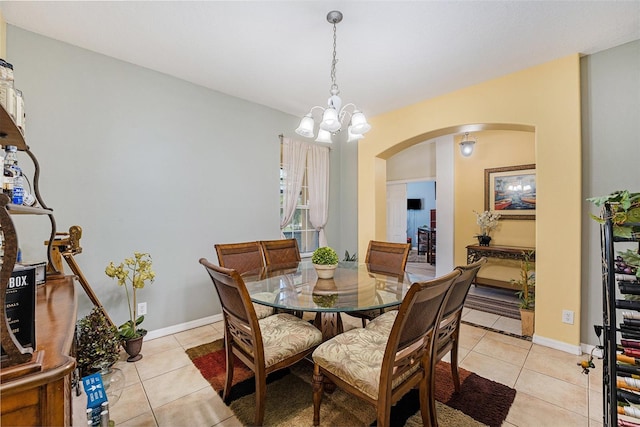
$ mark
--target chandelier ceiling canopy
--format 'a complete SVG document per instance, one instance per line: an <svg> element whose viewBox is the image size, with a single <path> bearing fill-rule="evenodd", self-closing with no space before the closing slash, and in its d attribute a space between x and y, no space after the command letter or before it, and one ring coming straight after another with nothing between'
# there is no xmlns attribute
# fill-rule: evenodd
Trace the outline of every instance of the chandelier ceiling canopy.
<svg viewBox="0 0 640 427"><path fill-rule="evenodd" d="M349 103L343 106L341 98L339 96L340 91L336 82L336 65L338 61L336 55L336 25L342 21L343 16L340 11L332 11L327 14L327 21L333 25L333 53L331 67L331 83L330 91L331 96L328 98L327 107L315 106L303 117L296 131L298 134L308 138L313 138L315 136L315 121L313 115L317 111L322 113L317 115L319 118L321 114L321 121L319 125L316 142L332 142L332 136L341 131L346 122L348 125L348 136L347 141L356 141L365 137L363 135L371 129L364 115L353 103Z"/></svg>

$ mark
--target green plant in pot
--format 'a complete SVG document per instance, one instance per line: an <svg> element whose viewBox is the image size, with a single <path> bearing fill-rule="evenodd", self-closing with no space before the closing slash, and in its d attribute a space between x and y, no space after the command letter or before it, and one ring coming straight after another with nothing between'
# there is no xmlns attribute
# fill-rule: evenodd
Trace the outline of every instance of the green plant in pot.
<svg viewBox="0 0 640 427"><path fill-rule="evenodd" d="M336 251L330 247L320 247L314 251L311 259L317 273L319 279L328 279L333 278L334 273L339 261Z"/></svg>
<svg viewBox="0 0 640 427"><path fill-rule="evenodd" d="M76 329L76 359L81 378L100 371L110 405L115 404L119 399L125 384L124 375L120 369L113 367L119 358L120 340L117 329L110 323L101 307L94 307L91 312L77 322Z"/></svg>
<svg viewBox="0 0 640 427"><path fill-rule="evenodd" d="M116 279L119 286L123 286L125 290L127 299L129 315L129 320L118 327L118 332L123 344L123 346L129 355L128 361L133 362L138 360L143 357L140 353L143 338L147 331L138 326L144 321L144 316L138 316L137 309L137 291L144 288L146 283L153 283L156 275L152 269L152 260L150 254L146 253L134 252L134 256L126 259L117 266L112 262L106 267L105 272L107 276Z"/></svg>
<svg viewBox="0 0 640 427"><path fill-rule="evenodd" d="M532 267L532 264L535 253L534 251L527 251L523 253L523 260L521 261L520 278L517 280L514 279L510 282L519 286L520 290L516 293L520 302L519 306L520 310L522 330L522 335L528 336L532 336L534 331L535 299L535 272Z"/></svg>

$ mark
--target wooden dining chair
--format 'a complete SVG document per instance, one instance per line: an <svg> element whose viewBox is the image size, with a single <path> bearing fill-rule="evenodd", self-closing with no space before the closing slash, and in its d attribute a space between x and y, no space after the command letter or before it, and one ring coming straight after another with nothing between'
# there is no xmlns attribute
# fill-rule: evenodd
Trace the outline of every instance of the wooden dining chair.
<svg viewBox="0 0 640 427"><path fill-rule="evenodd" d="M322 333L309 323L289 314L276 314L262 319L258 319L243 279L236 271L211 264L208 260L202 257L199 261L205 268L212 280L221 304L224 323L224 333L226 356L226 376L222 399L228 401L233 378L233 357L237 357L255 374L256 402L254 421L255 426L263 425L266 391L266 376L272 372L292 365L301 360L315 349L322 341Z"/></svg>
<svg viewBox="0 0 640 427"><path fill-rule="evenodd" d="M218 259L218 264L222 267L236 270L240 275L253 271L259 272L265 267L265 263L261 244L257 241L246 242L223 244L215 244L214 246ZM274 308L259 304L253 304L259 319L272 315L274 312Z"/></svg>
<svg viewBox="0 0 640 427"><path fill-rule="evenodd" d="M435 355L434 348L437 330L452 284L461 273L455 270L446 275L429 281L414 283L409 289L395 315L390 334L384 334L372 329L358 328L347 331L319 345L312 355L314 366L313 381L314 427L320 424L320 408L324 389L323 384L327 379L345 391L375 406L378 426L383 427L389 426L391 406L413 388L419 387L421 416L424 426L437 425L437 418L432 377L435 365Z"/></svg>
<svg viewBox="0 0 640 427"><path fill-rule="evenodd" d="M218 264L222 267L233 269L242 274L253 270L257 270L265 266L264 258L261 245L257 240L252 242L247 242L223 244L216 244L214 245L218 259Z"/></svg>
<svg viewBox="0 0 640 427"><path fill-rule="evenodd" d="M484 257L474 263L467 265L455 267L461 274L455 281L443 312L442 318L439 325L437 340L435 345L436 361L441 360L447 353L451 352L450 361L452 376L456 392L460 390L460 382L458 370L458 353L460 326L464 304L471 286L479 270L488 260Z"/></svg>
<svg viewBox="0 0 640 427"><path fill-rule="evenodd" d="M301 261L300 253L296 239L282 239L278 240L259 241L264 254L266 266L272 266L276 265L281 266L285 266L295 264Z"/></svg>
<svg viewBox="0 0 640 427"><path fill-rule="evenodd" d="M455 270L461 273L455 281L443 312L442 318L439 324L437 338L435 346L436 361L440 361L447 353L451 352L450 359L450 363L454 385L456 391L460 391L460 384L458 368L458 358L459 336L462 313L465 301L472 283L479 270L488 260L484 257L472 264L456 267ZM376 318L366 325L367 329L374 330L386 335L390 334L397 310Z"/></svg>
<svg viewBox="0 0 640 427"><path fill-rule="evenodd" d="M396 243L370 240L364 262L369 265L369 270L379 274L386 274L394 276L404 273L411 245L408 243ZM378 309L374 310L366 310L349 312L349 315L362 319L362 326L365 327L367 320L370 320L384 313L385 309Z"/></svg>

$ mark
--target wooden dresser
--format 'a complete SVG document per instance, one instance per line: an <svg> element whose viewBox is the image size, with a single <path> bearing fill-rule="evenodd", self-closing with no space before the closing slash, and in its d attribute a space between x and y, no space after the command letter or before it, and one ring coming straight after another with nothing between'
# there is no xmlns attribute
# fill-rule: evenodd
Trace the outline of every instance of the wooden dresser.
<svg viewBox="0 0 640 427"><path fill-rule="evenodd" d="M48 279L45 285L38 285L36 307L36 349L30 362L1 369L2 382L0 384L0 414L2 426L70 426L72 422L71 393L72 377L76 364L75 360L72 356L77 309L77 300L72 276L61 276L57 279Z"/></svg>

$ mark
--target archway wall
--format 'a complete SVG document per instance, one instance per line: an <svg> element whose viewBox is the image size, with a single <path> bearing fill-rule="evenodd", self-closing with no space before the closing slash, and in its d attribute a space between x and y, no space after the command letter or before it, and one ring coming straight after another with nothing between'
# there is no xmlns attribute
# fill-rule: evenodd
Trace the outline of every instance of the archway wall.
<svg viewBox="0 0 640 427"><path fill-rule="evenodd" d="M386 158L417 143L463 129L468 124L492 124L494 129L524 130L535 129L535 154L537 169L536 263L537 285L536 335L535 340L571 350L580 349L580 304L581 192L580 78L579 55L575 54L400 109L371 119L373 129L358 146L358 242L360 259L364 259L368 242L372 239L384 240L386 233ZM562 310L572 310L575 316L573 325L561 323ZM457 180L464 174L456 174Z"/></svg>

